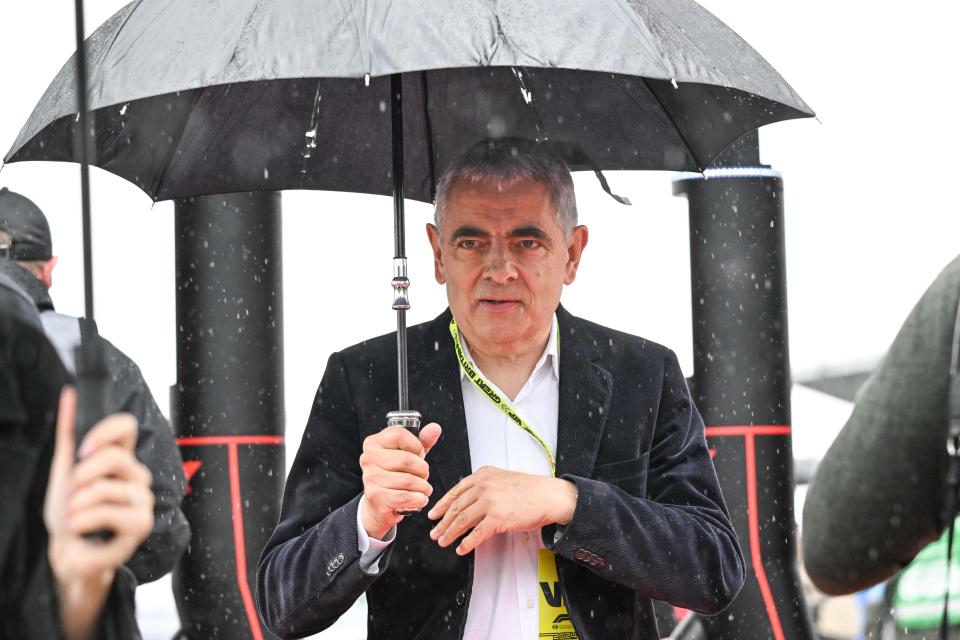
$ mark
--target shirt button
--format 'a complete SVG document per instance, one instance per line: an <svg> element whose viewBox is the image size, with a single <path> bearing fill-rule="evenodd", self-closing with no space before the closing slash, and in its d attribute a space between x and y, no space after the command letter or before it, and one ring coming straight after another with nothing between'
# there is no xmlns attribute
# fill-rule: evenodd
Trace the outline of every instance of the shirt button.
<svg viewBox="0 0 960 640"><path fill-rule="evenodd" d="M462 607L466 601L466 597L464 591L457 591L456 598L456 602L458 606Z"/></svg>
<svg viewBox="0 0 960 640"><path fill-rule="evenodd" d="M528 599L526 602L526 606L528 609L532 609L534 607L534 603L535 604L533 599Z"/></svg>
<svg viewBox="0 0 960 640"><path fill-rule="evenodd" d="M521 540L524 542L528 542L530 537L529 533L527 531L523 531L521 534Z"/></svg>

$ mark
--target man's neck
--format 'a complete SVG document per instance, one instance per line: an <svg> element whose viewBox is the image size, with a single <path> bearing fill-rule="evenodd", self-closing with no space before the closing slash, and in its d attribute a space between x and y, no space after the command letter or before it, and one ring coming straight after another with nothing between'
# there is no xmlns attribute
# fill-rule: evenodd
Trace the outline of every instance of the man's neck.
<svg viewBox="0 0 960 640"><path fill-rule="evenodd" d="M500 348L496 344L491 348L466 339L471 358L484 375L508 396L510 400L515 399L532 373L546 347L554 328L552 321L541 337L522 350L515 350Z"/></svg>
<svg viewBox="0 0 960 640"><path fill-rule="evenodd" d="M54 308L49 292L42 282L29 270L16 262L4 260L0 265L0 272L6 273L9 276L32 298L34 302L41 311Z"/></svg>

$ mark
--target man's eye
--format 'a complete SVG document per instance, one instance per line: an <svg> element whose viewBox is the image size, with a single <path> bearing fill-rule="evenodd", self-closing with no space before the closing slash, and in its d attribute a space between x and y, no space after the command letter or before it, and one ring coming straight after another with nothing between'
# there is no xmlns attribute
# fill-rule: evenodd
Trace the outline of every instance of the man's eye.
<svg viewBox="0 0 960 640"><path fill-rule="evenodd" d="M471 239L465 239L460 241L459 246L465 249L474 249L479 247L479 241Z"/></svg>
<svg viewBox="0 0 960 640"><path fill-rule="evenodd" d="M518 242L522 249L534 249L540 247L541 243L537 240L531 239L525 239Z"/></svg>

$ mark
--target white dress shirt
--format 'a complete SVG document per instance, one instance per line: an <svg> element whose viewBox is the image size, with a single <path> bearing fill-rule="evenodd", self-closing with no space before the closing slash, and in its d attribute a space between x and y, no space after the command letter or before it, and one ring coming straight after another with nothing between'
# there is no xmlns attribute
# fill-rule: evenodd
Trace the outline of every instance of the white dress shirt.
<svg viewBox="0 0 960 640"><path fill-rule="evenodd" d="M528 531L495 534L474 550L474 576L464 635L464 640L482 640L490 638L512 638L534 640L538 639L538 550L543 547L539 528ZM466 377L461 368L461 384L468 435L472 471L488 466L535 475L551 476L552 472L545 452L539 443L515 424ZM529 377L515 398L511 399L484 376L491 385L556 453L559 392L559 359L556 328L558 323L555 317L547 345ZM362 525L358 512L357 526L361 568L370 573L377 573L379 557L395 536L395 528L381 541L368 537ZM465 354L472 363L469 347L461 334ZM425 544L436 543L426 539Z"/></svg>

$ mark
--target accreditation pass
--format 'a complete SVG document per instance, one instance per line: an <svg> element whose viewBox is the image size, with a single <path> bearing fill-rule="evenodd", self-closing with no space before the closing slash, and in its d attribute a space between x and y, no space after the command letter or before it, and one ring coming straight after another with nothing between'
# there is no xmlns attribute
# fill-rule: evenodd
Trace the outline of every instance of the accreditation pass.
<svg viewBox="0 0 960 640"><path fill-rule="evenodd" d="M555 556L551 550L540 548L538 555L539 613L539 639L568 640L580 640L573 625L564 600L558 577Z"/></svg>

